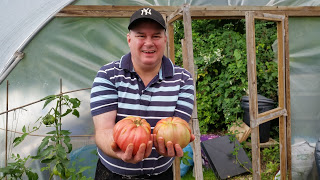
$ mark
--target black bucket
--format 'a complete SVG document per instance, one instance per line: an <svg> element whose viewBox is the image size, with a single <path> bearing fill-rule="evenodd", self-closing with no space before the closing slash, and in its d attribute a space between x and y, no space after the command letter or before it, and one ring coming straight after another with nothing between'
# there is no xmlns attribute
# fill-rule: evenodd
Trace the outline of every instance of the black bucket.
<svg viewBox="0 0 320 180"><path fill-rule="evenodd" d="M265 112L274 108L274 101L263 96L258 94L258 112L260 113ZM269 121L259 125L259 131L260 143L268 142L270 137L270 121ZM250 126L249 104L249 97L247 96L243 96L241 102L241 106L244 111L243 117L243 121L249 126Z"/></svg>

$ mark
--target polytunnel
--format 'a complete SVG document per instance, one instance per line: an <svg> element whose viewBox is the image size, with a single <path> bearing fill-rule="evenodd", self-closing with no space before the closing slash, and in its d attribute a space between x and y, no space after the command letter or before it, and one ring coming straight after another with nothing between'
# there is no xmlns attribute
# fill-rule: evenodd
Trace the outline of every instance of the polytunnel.
<svg viewBox="0 0 320 180"><path fill-rule="evenodd" d="M0 167L4 167L6 153L9 161L12 153L17 153L23 156L34 154L47 130L43 127L27 138L17 147L13 147L13 139L21 134L23 126L32 127L37 125L36 121L40 116L44 116L43 103L37 103L20 108L25 105L42 99L47 96L63 92L76 91L68 94L71 97L77 97L81 102L79 110L80 118L70 115L66 117L62 128L70 130L73 147L72 154L76 155L86 152L86 157L94 160L89 165L95 166L97 157L90 152L96 149L93 138L94 130L90 109L90 88L97 71L103 65L118 59L130 50L126 42L127 26L130 18L75 17L61 17L56 14L70 5L144 6L181 6L187 3L191 6L231 6L292 7L319 6L320 1L316 0L312 1L300 0L264 0L260 1L248 0L226 0L222 1L200 0L171 0L167 1L149 0L140 1L136 0L124 1L92 0L94 1L82 0L73 1L67 0L56 1L52 0L31 0L25 1L9 0L0 2L0 96ZM290 71L291 131L292 157L301 154L309 158L308 165L314 161L313 155L316 143L320 136L320 116L318 108L320 104L320 58L318 29L320 29L320 14L312 17L307 16L301 17L289 17L289 49ZM37 171L40 179L47 179L48 175L40 170L44 165L35 161L30 166ZM303 177L311 179L313 171L305 171ZM303 152L294 148L303 145L307 150ZM299 168L293 159L292 169ZM88 172L89 176L94 175L94 170ZM16 110L5 113L12 108Z"/></svg>

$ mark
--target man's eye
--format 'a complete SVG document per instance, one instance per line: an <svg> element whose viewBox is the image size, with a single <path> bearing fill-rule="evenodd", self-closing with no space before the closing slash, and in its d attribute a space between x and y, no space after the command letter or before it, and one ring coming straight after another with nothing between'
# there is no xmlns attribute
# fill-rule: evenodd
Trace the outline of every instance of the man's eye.
<svg viewBox="0 0 320 180"><path fill-rule="evenodd" d="M154 36L152 37L157 39L161 37L162 36Z"/></svg>

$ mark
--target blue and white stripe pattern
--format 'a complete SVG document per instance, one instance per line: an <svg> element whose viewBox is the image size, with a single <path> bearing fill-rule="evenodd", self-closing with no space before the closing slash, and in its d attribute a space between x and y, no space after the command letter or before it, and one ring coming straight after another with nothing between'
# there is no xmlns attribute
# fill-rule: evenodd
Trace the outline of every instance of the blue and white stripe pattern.
<svg viewBox="0 0 320 180"><path fill-rule="evenodd" d="M160 119L176 116L188 121L190 120L194 101L194 91L193 80L189 72L184 69L172 64L171 60L164 56L162 60L162 65L158 75L146 86L145 86L136 72L134 71L130 53L121 58L119 61L115 61L103 66L98 72L93 84L91 92L91 110L92 116L98 115L113 110L117 110L117 115L116 122L128 116L139 116L149 122L152 130ZM120 160L109 157L103 153L99 148L98 153L102 163L110 170L118 174L127 175L136 175L147 174L154 175L165 171L172 165L173 158L164 157L159 155L153 146L152 154L139 163L135 164L126 163Z"/></svg>

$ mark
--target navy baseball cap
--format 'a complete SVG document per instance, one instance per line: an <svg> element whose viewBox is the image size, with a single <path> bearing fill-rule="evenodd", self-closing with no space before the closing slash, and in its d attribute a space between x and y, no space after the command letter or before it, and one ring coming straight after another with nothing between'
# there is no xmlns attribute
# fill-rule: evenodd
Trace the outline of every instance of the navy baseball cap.
<svg viewBox="0 0 320 180"><path fill-rule="evenodd" d="M155 21L161 25L165 30L166 28L165 21L162 16L159 12L151 8L147 7L137 10L135 13L133 13L130 19L130 22L128 28L129 30L133 28L133 26L137 20L144 19L150 19Z"/></svg>

